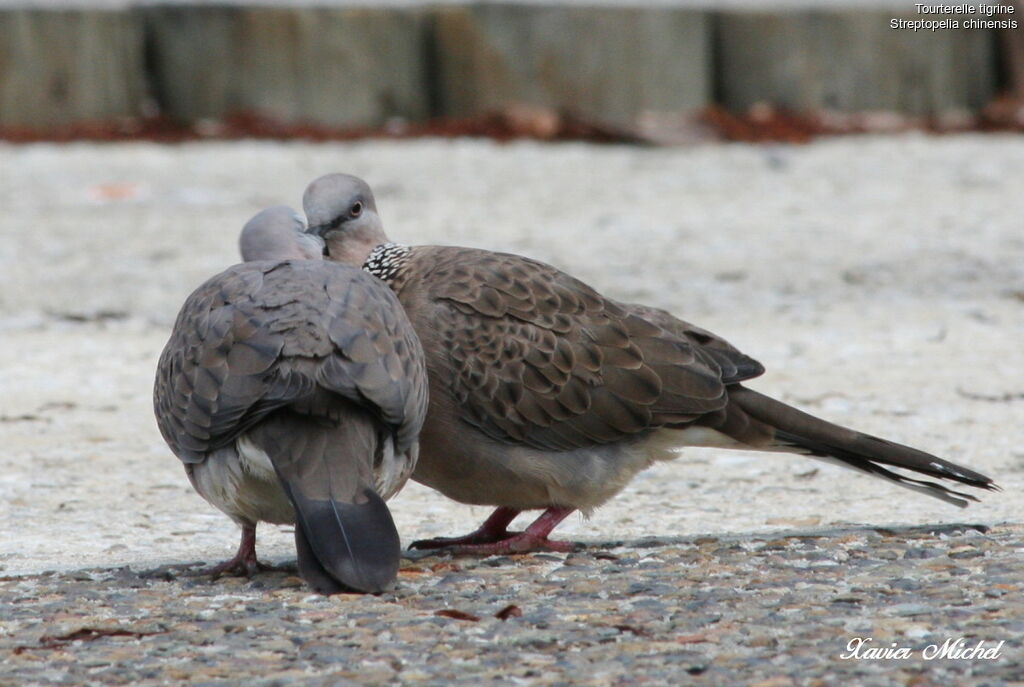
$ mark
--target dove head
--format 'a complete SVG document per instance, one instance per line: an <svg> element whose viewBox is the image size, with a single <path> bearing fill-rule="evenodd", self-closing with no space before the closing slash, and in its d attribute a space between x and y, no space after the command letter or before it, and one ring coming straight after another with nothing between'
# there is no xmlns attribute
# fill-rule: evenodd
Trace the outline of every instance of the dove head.
<svg viewBox="0 0 1024 687"><path fill-rule="evenodd" d="M323 255L333 261L341 262L360 267L375 247L388 241L370 188L362 179L346 174L335 173L318 178L307 187L303 197L303 205L309 224L308 232L322 238L325 244Z"/></svg>
<svg viewBox="0 0 1024 687"><path fill-rule="evenodd" d="M247 222L242 231L239 240L239 247L243 261L305 259L321 259L323 251L323 241L314 235L304 233L305 225L301 216L292 208L285 206L274 206L260 212Z"/></svg>

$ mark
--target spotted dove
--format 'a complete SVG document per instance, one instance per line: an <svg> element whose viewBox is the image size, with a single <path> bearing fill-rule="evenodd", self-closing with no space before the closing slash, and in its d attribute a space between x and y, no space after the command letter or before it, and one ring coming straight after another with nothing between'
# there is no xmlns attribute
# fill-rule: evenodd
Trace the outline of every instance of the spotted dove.
<svg viewBox="0 0 1024 687"><path fill-rule="evenodd" d="M549 532L573 510L591 511L622 489L636 473L657 461L673 458L681 446L705 446L800 453L858 470L961 507L977 498L925 477L991 490L997 488L989 477L924 452L832 424L749 389L742 383L764 373L764 367L716 335L655 308L616 302L554 267L520 256L459 247L398 245L387 241L370 188L359 178L334 173L312 182L303 198L310 232L324 239L326 257L359 266L385 281L396 292L424 346L430 383L430 405L421 438L421 456L412 478L458 501L499 507L483 526L467 536L413 543L423 549L451 545L456 552L496 553L544 548L564 550L570 545L548 540ZM507 527L522 510L546 509L523 533L508 533Z"/></svg>
<svg viewBox="0 0 1024 687"><path fill-rule="evenodd" d="M250 573L259 566L254 550L256 522L294 524L299 573L317 592L330 593L341 591L380 592L396 580L400 554L399 536L384 500L396 493L410 476L418 455L417 437L427 409L426 369L420 343L394 294L376 278L360 269L321 260L286 259L320 255L320 240L301 235L302 223L286 208L274 208L258 215L246 226L240 244L246 257L264 258L236 265L202 283L185 301L159 361L154 390L154 405L160 432L183 464L194 489L243 528L237 556L214 570Z"/></svg>
<svg viewBox="0 0 1024 687"><path fill-rule="evenodd" d="M244 262L262 260L321 259L323 248L322 240L306 232L303 217L292 208L282 205L263 209L245 224L239 238L239 251Z"/></svg>

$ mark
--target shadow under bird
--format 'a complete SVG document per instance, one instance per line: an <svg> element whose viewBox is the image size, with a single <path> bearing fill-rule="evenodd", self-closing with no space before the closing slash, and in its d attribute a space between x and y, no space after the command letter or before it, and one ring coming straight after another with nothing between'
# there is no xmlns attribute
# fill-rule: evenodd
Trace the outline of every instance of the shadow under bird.
<svg viewBox="0 0 1024 687"><path fill-rule="evenodd" d="M302 233L303 225L294 211L279 206L260 213L245 226L240 243L246 262L229 268L200 285L185 301L158 364L153 401L160 431L200 495L243 527L238 555L213 570L252 574L259 566L255 552L256 523L294 524L299 573L317 591L330 594L341 591L380 592L395 583L400 560L400 539L385 501L403 486L417 462L419 432L427 409L427 379L422 347L395 295L377 279L362 270L321 260L322 242Z"/></svg>
<svg viewBox="0 0 1024 687"><path fill-rule="evenodd" d="M997 489L989 477L922 451L829 423L747 388L743 383L764 373L764 367L716 335L655 308L618 302L554 267L520 256L461 247L400 245L388 242L370 188L359 178L336 173L314 180L303 197L310 232L324 239L327 258L359 266L380 278L396 292L424 346L430 383L430 402L414 479L464 503L498 506L484 524L467 536L414 542L416 548L452 547L457 552L499 553L543 548L566 550L572 545L547 539L551 530L574 510L591 511L621 490L636 473L657 461L673 458L680 447L695 446L800 453L858 470L961 507L978 499L934 480L991 490ZM521 511L544 508L544 513L523 532L508 532L507 527Z"/></svg>

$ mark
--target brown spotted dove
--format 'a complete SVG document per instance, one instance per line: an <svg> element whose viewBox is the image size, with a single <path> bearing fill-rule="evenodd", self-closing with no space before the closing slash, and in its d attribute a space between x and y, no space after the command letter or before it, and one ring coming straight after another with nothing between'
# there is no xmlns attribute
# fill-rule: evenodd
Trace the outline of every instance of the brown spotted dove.
<svg viewBox="0 0 1024 687"><path fill-rule="evenodd" d="M217 569L249 573L259 566L254 551L256 522L294 524L300 575L316 590L325 594L341 591L380 592L395 583L401 544L385 500L401 488L413 470L418 454L417 438L427 407L426 372L421 345L394 294L380 280L357 268L321 260L262 259L233 266L200 285L184 303L158 365L153 400L160 430L199 494L238 523L243 531L238 555ZM261 235L259 257L272 258L265 245L277 246L282 257L294 257L319 240L299 237L295 216L275 209L259 215L247 227L241 245L248 258L252 235Z"/></svg>
<svg viewBox="0 0 1024 687"><path fill-rule="evenodd" d="M524 257L469 248L389 244L368 185L353 176L332 174L313 181L303 198L310 232L325 239L325 257L362 267L387 283L397 294L424 346L430 383L430 405L421 438L421 454L413 478L458 501L499 507L480 529L466 536L413 543L423 548L451 545L456 551L488 553L569 547L546 537L572 510L591 511L621 490L637 472L689 445L800 453L850 467L959 506L976 499L933 479L995 490L991 478L933 455L823 421L748 388L742 383L764 373L764 367L717 336L658 309L616 302L554 267ZM544 513L523 533L508 533L507 527L522 510L544 509Z"/></svg>

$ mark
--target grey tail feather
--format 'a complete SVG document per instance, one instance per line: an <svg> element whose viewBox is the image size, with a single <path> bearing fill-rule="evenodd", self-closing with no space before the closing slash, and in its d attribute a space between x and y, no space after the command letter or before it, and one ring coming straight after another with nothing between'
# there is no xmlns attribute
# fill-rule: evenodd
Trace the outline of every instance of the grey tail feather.
<svg viewBox="0 0 1024 687"><path fill-rule="evenodd" d="M931 496L960 507L966 507L970 501L979 501L974 495L954 490L940 483L906 476L888 468L892 467L992 491L998 491L999 487L987 476L922 451L830 423L749 389L737 385L730 390L730 400L737 403L748 415L774 428L774 439L777 446L800 450L820 459L880 477L904 487Z"/></svg>
<svg viewBox="0 0 1024 687"><path fill-rule="evenodd" d="M399 536L389 511L382 498L371 489L365 488L363 503L344 503L332 500L316 502L293 498L297 515L295 534L299 573L315 591L326 595L347 591L379 593L393 586L397 576L401 553Z"/></svg>
<svg viewBox="0 0 1024 687"><path fill-rule="evenodd" d="M325 595L331 595L347 591L346 587L336 580L331 574L320 562L316 556L304 530L304 526L301 521L297 521L295 527L295 539L299 574L302 578L315 592Z"/></svg>
<svg viewBox="0 0 1024 687"><path fill-rule="evenodd" d="M372 488L373 466L379 434L377 419L350 406L333 424L287 411L278 411L251 431L250 436L270 457L282 485L296 512L296 544L300 573L314 589L326 594L348 591L378 593L393 586L397 578L401 553L399 534L385 502Z"/></svg>

